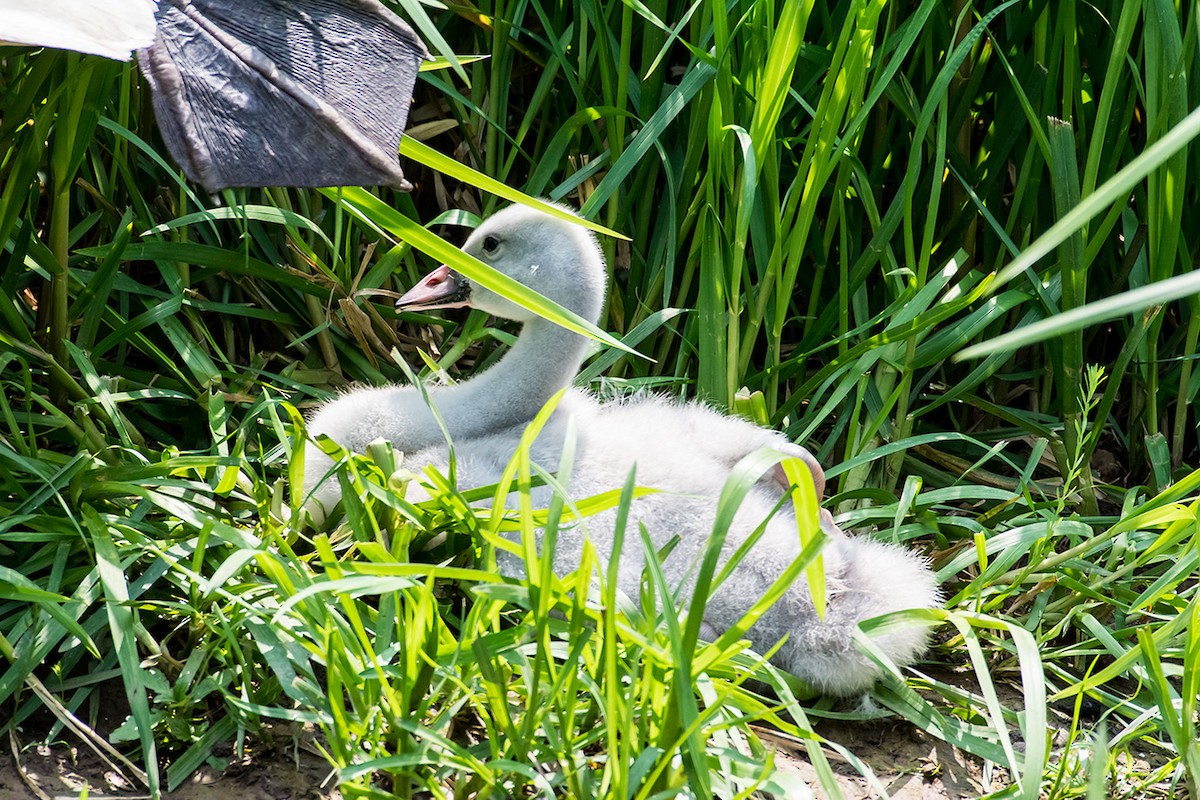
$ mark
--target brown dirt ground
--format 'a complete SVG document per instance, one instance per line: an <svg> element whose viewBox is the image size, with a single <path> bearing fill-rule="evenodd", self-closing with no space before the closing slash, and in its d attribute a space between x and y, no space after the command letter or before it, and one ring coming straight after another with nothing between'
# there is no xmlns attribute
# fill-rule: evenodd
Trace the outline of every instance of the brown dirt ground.
<svg viewBox="0 0 1200 800"><path fill-rule="evenodd" d="M827 738L838 742L867 765L893 800L957 800L981 796L986 793L980 759L931 737L907 723L899 720L884 720L874 724L825 722L816 726L817 731ZM864 800L882 797L862 775L836 752L825 750L845 800ZM778 762L782 768L798 772L810 786L817 786L816 774L801 747L768 731L757 731L763 741L777 744ZM1007 785L1007 775L1001 771L992 777L991 790L997 790Z"/></svg>
<svg viewBox="0 0 1200 800"><path fill-rule="evenodd" d="M307 742L289 742L288 746L235 758L231 752L226 755L228 765L221 769L205 765L174 791L162 796L174 800L337 800L336 781L327 762ZM112 769L84 746L66 742L59 742L49 747L42 745L23 748L19 762L7 745L0 756L0 800L62 800L78 798L86 785L89 800L132 800L149 796L144 788Z"/></svg>
<svg viewBox="0 0 1200 800"><path fill-rule="evenodd" d="M983 791L979 761L897 720L868 726L863 723L822 723L821 733L840 742L868 764L895 800L954 800L982 795ZM287 747L232 759L224 771L205 766L176 791L163 795L172 800L335 800L339 798L328 764L309 745L289 743ZM113 771L86 748L63 742L50 746L26 747L20 754L19 766L8 746L0 757L0 800L62 800L79 797L80 791L87 785L90 800L129 799L147 797L145 790ZM802 748L789 739L762 729L758 735L778 748L780 767L799 773L811 786L816 778ZM851 766L831 752L827 753L847 800L863 800L879 796Z"/></svg>
<svg viewBox="0 0 1200 800"><path fill-rule="evenodd" d="M899 718L868 722L817 721L815 730L828 740L838 743L866 764L894 800L967 800L1004 788L1010 777L997 768L985 777L981 760L934 738ZM319 753L311 733L280 727L267 730L273 745L259 745L239 757L229 748L220 754L227 766L204 766L175 791L163 795L170 800L341 800L330 767ZM50 746L28 744L33 734L26 734L26 742L0 741L0 800L62 800L78 798L86 785L90 800L131 800L148 797L145 788L113 770L81 743L61 740ZM765 743L776 746L778 764L785 770L797 772L809 786L816 786L816 775L800 742L761 727L756 731ZM867 800L883 796L838 753L827 747L825 752L846 800ZM1014 707L1021 705L1018 688L999 685L1002 702ZM1167 787L1156 787L1151 791L1132 796L1157 799L1173 797ZM1144 773L1151 764L1139 763L1139 771Z"/></svg>

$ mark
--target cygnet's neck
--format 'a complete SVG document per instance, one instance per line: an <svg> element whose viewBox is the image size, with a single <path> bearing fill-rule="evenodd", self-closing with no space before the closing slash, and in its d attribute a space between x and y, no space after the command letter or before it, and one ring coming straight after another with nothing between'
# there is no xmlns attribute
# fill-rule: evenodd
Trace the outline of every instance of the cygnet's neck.
<svg viewBox="0 0 1200 800"><path fill-rule="evenodd" d="M430 397L441 413L453 440L495 433L504 428L531 421L554 394L571 383L579 371L586 349L586 338L544 319L538 318L526 323L513 347L499 362L481 374L455 386L430 390Z"/></svg>

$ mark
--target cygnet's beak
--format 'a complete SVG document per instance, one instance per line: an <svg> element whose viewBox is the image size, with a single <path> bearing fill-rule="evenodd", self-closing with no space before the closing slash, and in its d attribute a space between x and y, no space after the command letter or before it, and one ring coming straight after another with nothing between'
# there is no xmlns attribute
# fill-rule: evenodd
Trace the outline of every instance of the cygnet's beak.
<svg viewBox="0 0 1200 800"><path fill-rule="evenodd" d="M427 275L417 284L396 301L396 311L427 310L464 307L470 304L470 284L446 265L442 265Z"/></svg>

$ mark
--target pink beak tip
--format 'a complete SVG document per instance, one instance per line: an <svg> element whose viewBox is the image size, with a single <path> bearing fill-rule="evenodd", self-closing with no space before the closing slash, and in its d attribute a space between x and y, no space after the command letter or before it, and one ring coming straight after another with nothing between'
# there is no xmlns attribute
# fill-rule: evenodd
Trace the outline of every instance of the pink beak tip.
<svg viewBox="0 0 1200 800"><path fill-rule="evenodd" d="M415 310L428 310L469 306L470 292L469 284L462 280L445 265L441 265L426 276L395 302L396 311Z"/></svg>

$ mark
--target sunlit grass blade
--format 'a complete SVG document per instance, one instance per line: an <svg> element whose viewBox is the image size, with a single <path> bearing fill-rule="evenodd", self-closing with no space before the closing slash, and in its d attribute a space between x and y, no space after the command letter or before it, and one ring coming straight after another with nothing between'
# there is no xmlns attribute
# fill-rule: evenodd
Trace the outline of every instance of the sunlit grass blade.
<svg viewBox="0 0 1200 800"><path fill-rule="evenodd" d="M149 790L156 798L161 790L154 729L147 691L136 646L137 617L131 605L127 583L117 550L108 528L95 512L85 508L84 517L97 552L97 566L107 599L107 611L110 630L122 669L126 695L144 753Z"/></svg>
<svg viewBox="0 0 1200 800"><path fill-rule="evenodd" d="M1190 272L1098 300L963 349L953 359L960 361L982 357L999 352L1005 352L1060 336L1065 333L1096 325L1112 319L1123 317L1154 306L1161 306L1171 301L1200 294L1200 273Z"/></svg>
<svg viewBox="0 0 1200 800"><path fill-rule="evenodd" d="M1063 216L1015 259L1001 270L992 284L993 291L1028 269L1116 201L1128 195L1131 189L1183 148L1188 146L1200 132L1200 108L1191 112L1165 135L1140 154Z"/></svg>

